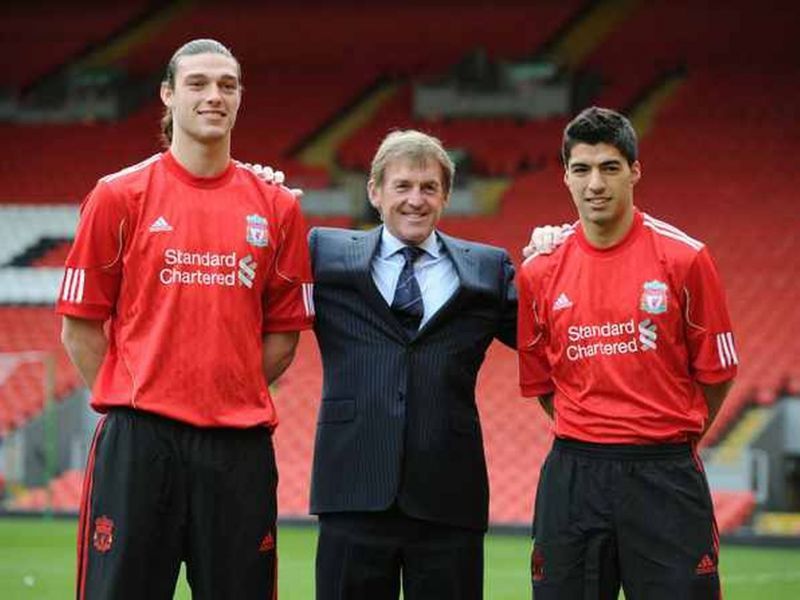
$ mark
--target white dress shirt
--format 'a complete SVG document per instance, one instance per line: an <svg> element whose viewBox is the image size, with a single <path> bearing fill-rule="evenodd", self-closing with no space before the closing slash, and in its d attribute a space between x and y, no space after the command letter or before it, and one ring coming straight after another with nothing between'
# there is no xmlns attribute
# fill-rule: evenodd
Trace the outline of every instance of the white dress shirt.
<svg viewBox="0 0 800 600"><path fill-rule="evenodd" d="M434 230L419 246L424 252L414 264L415 276L419 285L424 308L420 328L424 326L437 311L446 303L459 287L459 279L454 265ZM371 274L378 289L390 307L405 260L400 251L406 244L391 234L384 225L382 231L380 247L371 265Z"/></svg>

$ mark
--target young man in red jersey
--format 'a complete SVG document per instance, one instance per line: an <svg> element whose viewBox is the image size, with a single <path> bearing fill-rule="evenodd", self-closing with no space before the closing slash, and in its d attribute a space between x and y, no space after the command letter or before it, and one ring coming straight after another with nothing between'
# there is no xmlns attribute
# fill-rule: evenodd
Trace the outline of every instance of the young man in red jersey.
<svg viewBox="0 0 800 600"><path fill-rule="evenodd" d="M226 47L214 40L193 40L175 51L160 90L166 109L162 130L170 145L167 151L101 179L83 203L75 244L69 256L56 310L64 316L62 339L73 362L92 391L92 407L103 413L90 450L79 528L77 598L172 598L181 560L185 562L194 596L206 598L273 598L276 590L276 471L271 434L278 421L268 387L292 361L300 330L312 326L311 275L304 222L296 200L287 189L261 181L252 171L231 160L229 145L242 94L240 64Z"/></svg>
<svg viewBox="0 0 800 600"><path fill-rule="evenodd" d="M641 175L635 132L626 117L608 109L590 108L578 115L565 129L562 153L565 166L564 179L578 211L579 223L567 230L565 242L550 255L536 255L524 264L519 277L519 346L521 390L525 396L537 397L554 422L555 443L543 466L536 497L531 571L535 598L616 599L621 584L628 600L655 600L671 598L719 599L718 538L708 486L695 446L715 418L736 373L738 361L721 283L706 246L670 225L639 211L633 204L633 190Z"/></svg>

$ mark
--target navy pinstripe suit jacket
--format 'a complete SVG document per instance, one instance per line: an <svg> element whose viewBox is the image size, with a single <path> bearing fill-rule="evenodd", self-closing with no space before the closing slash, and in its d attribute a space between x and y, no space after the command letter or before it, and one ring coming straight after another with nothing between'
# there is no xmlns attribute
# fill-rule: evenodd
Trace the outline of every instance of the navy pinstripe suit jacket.
<svg viewBox="0 0 800 600"><path fill-rule="evenodd" d="M323 388L316 435L311 492L311 513L387 510L395 501L404 513L417 518L475 529L486 529L488 514L488 484L480 423L475 402L476 378L488 346L495 337L513 348L516 340L516 294L513 284L514 269L505 250L439 234L460 278L460 288L413 338L409 338L374 284L370 268L380 240L381 226L366 232L315 227L309 235L314 275L315 329L323 362Z"/></svg>

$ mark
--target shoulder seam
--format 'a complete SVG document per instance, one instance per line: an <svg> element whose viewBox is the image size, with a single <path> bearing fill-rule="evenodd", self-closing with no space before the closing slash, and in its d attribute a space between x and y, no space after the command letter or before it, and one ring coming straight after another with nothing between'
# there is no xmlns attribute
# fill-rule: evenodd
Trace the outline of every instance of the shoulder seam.
<svg viewBox="0 0 800 600"><path fill-rule="evenodd" d="M643 224L657 234L683 243L697 251L701 251L706 244L688 235L679 229L667 223L654 218L646 214L644 214Z"/></svg>
<svg viewBox="0 0 800 600"><path fill-rule="evenodd" d="M108 183L121 177L138 171L143 169L157 160L162 156L159 152L142 161L133 165L127 167L119 171L101 177L99 181L104 183Z"/></svg>

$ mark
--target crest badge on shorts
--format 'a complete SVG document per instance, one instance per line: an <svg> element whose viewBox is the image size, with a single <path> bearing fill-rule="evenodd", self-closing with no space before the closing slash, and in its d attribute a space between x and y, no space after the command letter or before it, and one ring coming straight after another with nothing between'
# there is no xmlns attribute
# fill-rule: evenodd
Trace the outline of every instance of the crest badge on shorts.
<svg viewBox="0 0 800 600"><path fill-rule="evenodd" d="M99 516L95 521L95 525L93 537L93 547L99 552L104 553L109 551L112 546L114 538L114 521L106 516Z"/></svg>
<svg viewBox="0 0 800 600"><path fill-rule="evenodd" d="M266 218L254 214L246 217L247 224L246 235L246 240L250 245L258 247L264 247L268 246L269 239L268 236L268 224Z"/></svg>
<svg viewBox="0 0 800 600"><path fill-rule="evenodd" d="M667 312L668 302L668 288L666 284L656 280L643 283L643 290L640 301L640 309L650 314L661 314Z"/></svg>

